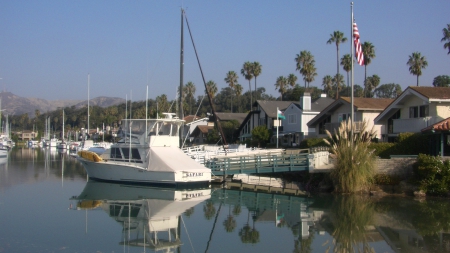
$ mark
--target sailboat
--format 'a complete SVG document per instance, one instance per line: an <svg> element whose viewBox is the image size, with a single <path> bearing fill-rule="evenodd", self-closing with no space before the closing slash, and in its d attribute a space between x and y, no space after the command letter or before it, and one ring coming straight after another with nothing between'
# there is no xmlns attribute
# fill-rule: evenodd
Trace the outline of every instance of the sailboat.
<svg viewBox="0 0 450 253"><path fill-rule="evenodd" d="M163 113L166 117L154 119L126 119L122 120L121 128L118 133L123 138L100 155L91 151L79 151L77 159L82 163L86 170L89 178L100 181L105 181L135 184L152 184L168 186L195 185L201 185L208 184L211 180L211 170L198 163L190 157L184 154L180 147L181 139L179 135L184 121L173 113ZM182 21L184 16L184 10L182 10Z"/></svg>
<svg viewBox="0 0 450 253"><path fill-rule="evenodd" d="M64 111L63 109L62 126L62 141L57 144L57 148L60 150L66 150L67 148L67 142L66 144L64 137L65 139L65 131L64 133L65 123L64 125L65 119Z"/></svg>

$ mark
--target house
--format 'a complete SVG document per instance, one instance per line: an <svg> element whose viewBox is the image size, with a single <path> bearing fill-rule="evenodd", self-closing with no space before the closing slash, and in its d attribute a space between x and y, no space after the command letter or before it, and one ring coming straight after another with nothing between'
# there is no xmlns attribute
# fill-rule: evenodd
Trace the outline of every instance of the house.
<svg viewBox="0 0 450 253"><path fill-rule="evenodd" d="M325 129L333 133L336 128L337 130L341 122L350 118L351 112L351 97L342 97L332 103L307 123L308 127L315 128L316 137L325 137L326 135ZM353 104L354 106L354 120L356 127L355 131L358 131L363 121L367 121L369 130L374 127L377 132L377 137L381 138L382 124L374 124L374 120L394 99L374 98L354 98Z"/></svg>
<svg viewBox="0 0 450 253"><path fill-rule="evenodd" d="M274 127L274 121L277 117L277 108L280 110L284 110L294 101L272 101L258 100L254 102L252 111L248 113L240 126L238 130L238 137L241 142L251 138L251 131L256 127L264 125L270 130L274 132L276 131L276 127ZM282 131L282 127L280 127L278 131Z"/></svg>
<svg viewBox="0 0 450 253"><path fill-rule="evenodd" d="M421 132L421 130L450 117L450 88L446 87L423 87L411 86L406 89L374 119L376 124L383 125L382 132L385 141L393 141L395 137L397 137L399 133L408 132L416 133Z"/></svg>
<svg viewBox="0 0 450 253"><path fill-rule="evenodd" d="M203 118L201 118L198 116L193 115L189 115L185 117L182 119L186 122L183 129L182 134L183 143L194 142L194 138L189 136L191 136L197 126L202 125L207 125L208 119L207 117Z"/></svg>
<svg viewBox="0 0 450 253"><path fill-rule="evenodd" d="M281 146L298 146L303 139L311 135L315 135L315 129L307 127L307 123L332 103L336 100L329 98L325 94L311 102L311 97L309 93L305 93L300 99L300 102L292 102L284 111L285 119L281 120L282 131L279 131L278 138L281 138ZM276 144L276 133L271 142Z"/></svg>
<svg viewBox="0 0 450 253"><path fill-rule="evenodd" d="M209 132L213 130L215 126L215 122L216 122L214 115L210 115L207 119L206 124L199 124L195 126L190 136L192 140L193 144L202 144L206 143L206 138ZM237 121L237 124L241 124L245 118L247 114L245 113L216 113L216 116L219 122L223 123L234 120ZM229 134L233 136L233 133ZM227 136L227 133L224 134ZM226 140L229 141L231 140Z"/></svg>
<svg viewBox="0 0 450 253"><path fill-rule="evenodd" d="M34 139L38 136L38 132L36 132L28 130L23 130L25 131L20 131L15 133L17 134L19 139L23 141L36 140Z"/></svg>
<svg viewBox="0 0 450 253"><path fill-rule="evenodd" d="M428 134L429 143L430 147L430 155L437 156L437 155L444 156L450 156L450 118L448 118L427 127L420 131L424 134Z"/></svg>

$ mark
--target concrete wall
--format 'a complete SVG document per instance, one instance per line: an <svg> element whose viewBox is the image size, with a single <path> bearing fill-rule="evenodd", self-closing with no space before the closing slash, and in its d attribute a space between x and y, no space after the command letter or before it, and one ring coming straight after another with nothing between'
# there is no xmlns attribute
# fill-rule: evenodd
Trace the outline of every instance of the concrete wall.
<svg viewBox="0 0 450 253"><path fill-rule="evenodd" d="M381 174L394 175L400 177L401 180L411 177L413 172L413 165L417 160L417 158L393 158L389 159L377 159L376 162L376 172L377 174Z"/></svg>

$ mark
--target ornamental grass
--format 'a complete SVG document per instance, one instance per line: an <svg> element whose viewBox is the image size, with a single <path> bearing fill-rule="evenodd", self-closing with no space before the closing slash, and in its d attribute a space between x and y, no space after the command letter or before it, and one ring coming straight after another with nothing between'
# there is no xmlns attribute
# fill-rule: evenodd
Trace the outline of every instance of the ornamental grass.
<svg viewBox="0 0 450 253"><path fill-rule="evenodd" d="M374 137L376 137L376 132L373 127L369 131L367 122L363 121L359 126L358 131L354 131L353 136L353 143L351 136L351 127L353 123L353 129L356 129L356 125L350 120L346 121L343 121L338 129L332 134L328 131L326 131L328 138L324 141L331 147L331 151L335 156L334 169L331 171L330 176L334 187L334 191L340 193L351 193L368 189L371 183L371 180L374 175L375 165L375 156L373 150L369 149L369 145Z"/></svg>

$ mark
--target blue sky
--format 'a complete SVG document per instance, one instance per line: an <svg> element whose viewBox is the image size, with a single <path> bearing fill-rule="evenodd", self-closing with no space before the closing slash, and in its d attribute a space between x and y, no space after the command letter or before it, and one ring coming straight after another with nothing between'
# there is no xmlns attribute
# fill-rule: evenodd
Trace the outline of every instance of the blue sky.
<svg viewBox="0 0 450 253"><path fill-rule="evenodd" d="M170 100L175 98L179 84L180 8L185 7L206 80L215 80L220 90L226 86L224 79L227 72L231 70L239 73L239 82L247 92L249 83L240 73L243 63L247 61L259 61L263 71L257 80L258 87L265 87L267 93L278 96L274 85L278 76L286 76L294 72L299 79L299 83L303 85L302 76L296 71L294 58L301 50L307 50L314 54L318 76L311 86L321 86L323 76L336 74L336 46L325 44L334 30L342 31L349 40L340 46L340 56L350 52L350 27L351 22L350 1L286 1L258 1L254 0L200 1L181 0L93 1L26 1L0 1L0 88L23 97L36 97L50 100L65 99L87 99L88 93L87 77L90 73L90 98L102 96L129 98L133 100L144 100L148 84L150 99L165 93ZM399 1L354 1L354 15L359 29L362 42L369 41L375 46L376 56L367 68L368 76L378 74L382 83L399 83L404 90L407 86L416 85L416 77L410 74L406 64L409 55L417 51L426 57L428 65L420 79L420 86L431 86L434 78L439 75L450 75L450 58L441 41L443 28L450 23L448 16L450 0L425 1L421 0ZM184 82L193 81L197 88L196 95L201 95L204 90L200 73L185 24L185 55ZM363 84L364 67L355 66L355 84Z"/></svg>

